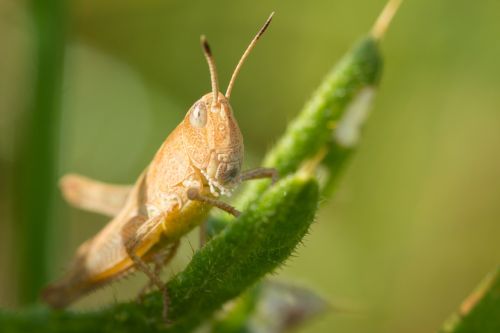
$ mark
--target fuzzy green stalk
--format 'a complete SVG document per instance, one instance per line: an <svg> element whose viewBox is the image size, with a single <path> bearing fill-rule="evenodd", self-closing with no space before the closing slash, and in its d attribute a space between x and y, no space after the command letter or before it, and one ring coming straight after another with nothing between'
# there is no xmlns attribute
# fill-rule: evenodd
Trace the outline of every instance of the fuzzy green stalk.
<svg viewBox="0 0 500 333"><path fill-rule="evenodd" d="M327 167L326 179L322 179L326 188L331 189L355 147L341 147L334 139L334 133L339 122L363 89L370 87L374 87L378 84L382 70L382 60L377 39L372 36L368 36L359 41L328 74L299 114L290 124L275 146L267 153L264 159L264 166L277 169L281 177L285 176L296 171L307 159L311 158L327 147L327 155L322 164ZM243 210L269 186L269 182L264 180L248 184L233 205ZM215 214L209 221L209 234L213 235L220 231L231 220L220 214Z"/></svg>

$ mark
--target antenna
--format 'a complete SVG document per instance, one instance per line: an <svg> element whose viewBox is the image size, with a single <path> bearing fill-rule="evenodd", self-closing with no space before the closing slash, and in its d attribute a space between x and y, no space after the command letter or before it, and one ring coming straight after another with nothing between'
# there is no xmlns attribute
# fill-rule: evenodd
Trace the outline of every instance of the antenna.
<svg viewBox="0 0 500 333"><path fill-rule="evenodd" d="M204 54L208 64L210 73L212 90L213 95L212 106L217 104L218 102L218 94L219 90L218 87L218 80L216 67L210 47L205 36L203 34L200 39L200 40Z"/></svg>
<svg viewBox="0 0 500 333"><path fill-rule="evenodd" d="M240 59L233 73L228 86L227 90L225 94L226 98L229 99L231 94L232 89L235 81L240 71L242 66L249 54L255 46L257 42L264 33L268 27L271 22L274 12L272 12L269 17L264 24L250 43Z"/></svg>

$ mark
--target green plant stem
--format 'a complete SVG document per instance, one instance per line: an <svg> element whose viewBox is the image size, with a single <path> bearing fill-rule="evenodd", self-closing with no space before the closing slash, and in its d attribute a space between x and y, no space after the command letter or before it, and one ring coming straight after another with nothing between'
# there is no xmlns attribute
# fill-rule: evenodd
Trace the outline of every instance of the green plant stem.
<svg viewBox="0 0 500 333"><path fill-rule="evenodd" d="M323 168L322 181L322 197L330 197L341 174L357 147L357 142L346 145L336 139L335 132L347 113L352 111L353 106L359 108L356 104L360 96L369 88L374 92L382 73L382 60L377 39L368 36L359 42L345 55L340 63L332 69L300 113L291 123L282 137L264 159L264 166L276 168L281 175L286 175L295 171L308 159L319 153L321 149L326 149L326 154L321 162ZM246 188L235 202L237 207L247 207L250 202L260 195L267 185L266 181L254 183ZM209 235L215 235L226 227L231 222L228 218L220 214L216 214L210 217L208 227ZM362 107L370 108L371 98Z"/></svg>
<svg viewBox="0 0 500 333"><path fill-rule="evenodd" d="M296 118L291 122L286 131L276 144L266 155L264 159L264 166L276 168L282 177L294 172L309 158L313 157L322 149L327 148L327 155L322 163L326 167L327 172L323 180L325 190L324 194L331 194L334 185L349 158L357 146L342 147L334 139L335 128L340 120L363 89L377 86L382 72L382 59L379 48L378 41L369 36L359 41L327 75L321 84ZM255 181L247 186L233 204L240 209L244 209L268 187L269 181ZM209 234L214 235L225 227L230 220L222 214L216 214L209 219Z"/></svg>
<svg viewBox="0 0 500 333"><path fill-rule="evenodd" d="M264 159L264 166L276 168L282 176L295 171L306 159L315 155L323 147L331 141L333 132L338 122L344 114L349 105L363 88L376 85L380 78L382 63L377 41L370 37L366 37L359 42L348 52L337 66L329 73L295 120L289 126L283 136Z"/></svg>
<svg viewBox="0 0 500 333"><path fill-rule="evenodd" d="M30 110L27 114L25 133L21 141L19 164L17 168L17 194L15 206L16 214L16 249L18 257L18 297L21 304L36 302L41 287L47 282L49 261L54 259L49 250L49 236L54 227L54 208L59 139L60 103L64 48L64 0L49 0L45 1L31 0L30 5L34 25L35 59L36 72L34 79L34 93Z"/></svg>
<svg viewBox="0 0 500 333"><path fill-rule="evenodd" d="M315 180L303 174L287 177L265 191L242 215L198 252L194 256L187 268L167 283L170 296L169 318L174 324L166 329L161 318L162 303L160 294L156 292L148 296L142 304L135 303L118 304L99 311L79 314L68 311L55 312L44 308L37 308L17 314L0 312L0 326L3 332L97 332L189 332L229 300L240 294L266 274L272 272L286 260L303 238L313 220L318 200L318 187Z"/></svg>

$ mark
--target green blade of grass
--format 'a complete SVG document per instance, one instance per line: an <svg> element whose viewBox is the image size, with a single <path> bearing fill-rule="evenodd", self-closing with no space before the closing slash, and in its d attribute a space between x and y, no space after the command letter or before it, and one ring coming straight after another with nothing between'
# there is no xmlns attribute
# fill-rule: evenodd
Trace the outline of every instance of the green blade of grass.
<svg viewBox="0 0 500 333"><path fill-rule="evenodd" d="M21 304L27 304L35 302L43 285L47 283L49 262L55 257L49 251L51 235L56 228L54 210L57 179L61 86L64 50L64 1L60 0L39 1L33 0L30 5L34 25L35 59L36 72L34 79L34 92L30 109L25 120L24 136L21 140L16 176L15 225L17 263L18 297Z"/></svg>

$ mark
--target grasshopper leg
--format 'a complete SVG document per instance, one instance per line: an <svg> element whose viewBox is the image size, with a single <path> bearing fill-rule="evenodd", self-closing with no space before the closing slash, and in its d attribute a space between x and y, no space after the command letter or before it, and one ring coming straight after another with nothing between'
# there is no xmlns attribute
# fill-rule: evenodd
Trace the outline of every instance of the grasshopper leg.
<svg viewBox="0 0 500 333"><path fill-rule="evenodd" d="M241 214L237 209L230 205L224 202L208 197L204 196L200 194L197 188L190 188L187 193L189 200L196 200L205 202L220 209L225 211L234 216L237 217ZM238 176L237 181L240 182L250 180L267 178L271 178L272 184L276 183L279 177L278 171L273 168L267 168L261 167L259 168L252 169L244 172ZM207 240L207 226L205 221L200 227L200 238L199 236L200 247L204 246Z"/></svg>
<svg viewBox="0 0 500 333"><path fill-rule="evenodd" d="M174 244L165 251L157 253L152 256L152 260L154 267L153 271L155 275L160 276L162 270L174 257L177 252L178 248L180 244L180 241L176 241ZM138 293L138 299L141 301L147 291L151 289L155 285L151 279Z"/></svg>
<svg viewBox="0 0 500 333"><path fill-rule="evenodd" d="M227 212L228 213L236 217L237 217L242 213L237 210L237 209L230 205L222 201L206 196L201 194L197 188L192 187L187 190L187 196L189 200L193 200L203 202Z"/></svg>
<svg viewBox="0 0 500 333"><path fill-rule="evenodd" d="M135 252L135 246L133 245L127 244L126 249L129 256L135 264L135 267L146 275L154 285L156 285L163 295L163 311L162 315L165 322L169 324L168 318L168 314L169 298L168 291L164 283L162 282L160 277L155 271L151 270L147 263L142 260Z"/></svg>
<svg viewBox="0 0 500 333"><path fill-rule="evenodd" d="M272 184L276 183L279 178L279 174L277 170L273 168L267 168L262 167L258 168L252 169L242 172L238 177L238 181L241 182L249 180L261 179L266 178L271 178L272 182Z"/></svg>
<svg viewBox="0 0 500 333"><path fill-rule="evenodd" d="M207 203L224 211L236 217L237 217L242 213L232 206L226 203L219 200L208 197L201 194L197 188L189 188L187 192L188 199L195 200ZM271 178L272 184L276 183L279 177L278 171L273 168L265 168L261 167L245 171L238 177L237 181L240 182L250 180L267 178ZM206 221L200 227L200 247L203 247L206 242L207 238Z"/></svg>

